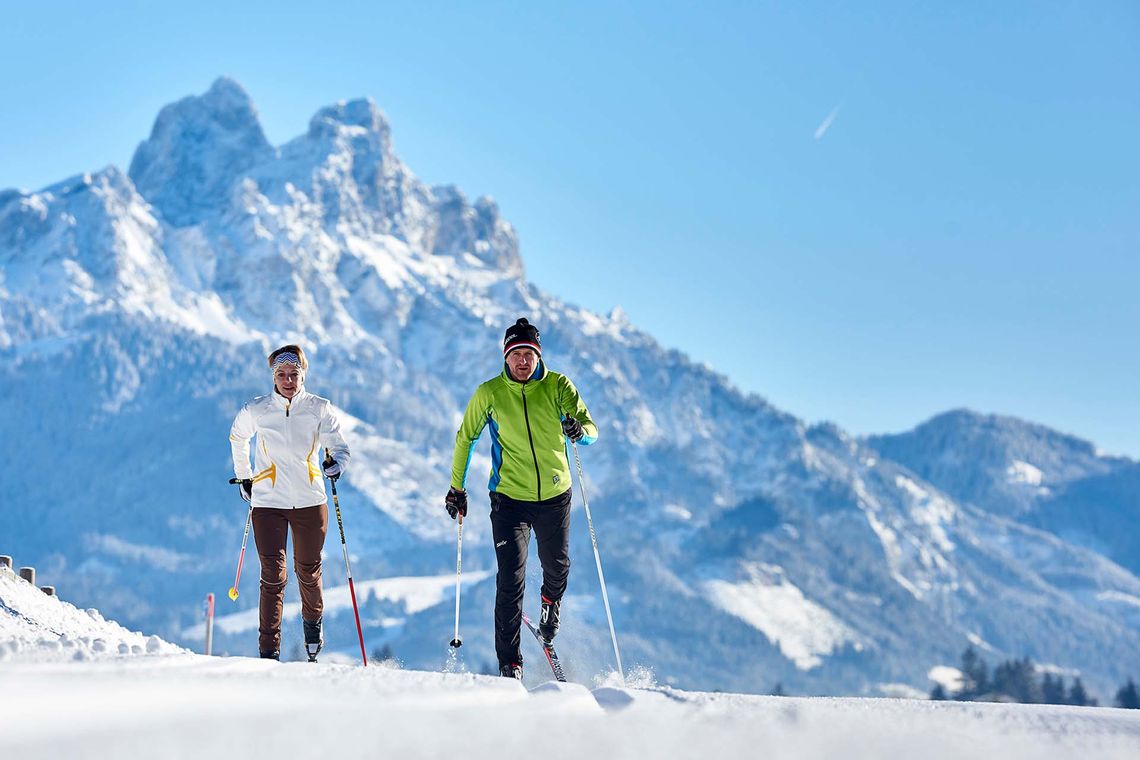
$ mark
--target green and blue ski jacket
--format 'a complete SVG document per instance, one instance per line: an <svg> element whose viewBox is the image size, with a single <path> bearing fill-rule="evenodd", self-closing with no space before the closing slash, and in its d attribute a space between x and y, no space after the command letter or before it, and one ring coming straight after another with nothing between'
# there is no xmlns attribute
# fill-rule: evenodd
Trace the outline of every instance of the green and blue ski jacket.
<svg viewBox="0 0 1140 760"><path fill-rule="evenodd" d="M540 361L532 377L524 383L513 380L506 369L498 376L481 384L470 399L456 437L451 476L451 487L463 490L472 454L484 428L489 426L492 443L489 490L519 501L542 501L565 493L571 486L570 467L567 452L567 439L561 427L562 419L571 416L583 426L583 436L579 443L589 445L597 439L597 428L572 382L564 375L547 370L544 363Z"/></svg>

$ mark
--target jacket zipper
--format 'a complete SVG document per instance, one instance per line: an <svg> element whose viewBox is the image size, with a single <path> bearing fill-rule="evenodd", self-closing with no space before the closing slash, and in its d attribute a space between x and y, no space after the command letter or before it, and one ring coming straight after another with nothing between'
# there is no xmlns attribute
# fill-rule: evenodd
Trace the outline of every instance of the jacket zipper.
<svg viewBox="0 0 1140 760"><path fill-rule="evenodd" d="M292 399L287 399L286 402L285 415L286 419L285 426L286 452L291 451L291 442L289 421ZM290 508L296 509L296 505L294 505Z"/></svg>
<svg viewBox="0 0 1140 760"><path fill-rule="evenodd" d="M524 412L524 420L525 418L528 434L528 438L534 462L536 477L537 497L536 501L541 501L541 477L538 464L536 451L534 447L532 434L527 407L525 389L525 383L521 389Z"/></svg>

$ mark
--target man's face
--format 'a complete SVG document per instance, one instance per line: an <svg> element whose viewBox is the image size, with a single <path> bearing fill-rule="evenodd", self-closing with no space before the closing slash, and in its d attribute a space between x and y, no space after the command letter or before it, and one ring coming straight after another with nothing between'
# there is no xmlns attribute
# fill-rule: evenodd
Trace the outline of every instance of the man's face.
<svg viewBox="0 0 1140 760"><path fill-rule="evenodd" d="M281 364L275 370L273 375L275 384L278 391L283 397L291 400L298 390L301 383L301 373L299 368L291 364Z"/></svg>
<svg viewBox="0 0 1140 760"><path fill-rule="evenodd" d="M536 367L539 360L538 355L532 348L518 348L511 351L505 359L512 379L518 382L523 382L529 379Z"/></svg>

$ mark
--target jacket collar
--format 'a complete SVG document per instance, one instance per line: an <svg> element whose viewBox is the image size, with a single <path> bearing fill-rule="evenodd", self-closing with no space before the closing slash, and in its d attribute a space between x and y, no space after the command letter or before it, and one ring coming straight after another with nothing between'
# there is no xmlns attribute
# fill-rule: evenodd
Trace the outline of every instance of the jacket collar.
<svg viewBox="0 0 1140 760"><path fill-rule="evenodd" d="M274 386L272 394L275 406L284 409L288 406L295 405L304 398L309 395L302 384L292 399L287 399L279 393Z"/></svg>
<svg viewBox="0 0 1140 760"><path fill-rule="evenodd" d="M543 360L540 359L534 371L525 384L531 384L539 382L545 379L548 373ZM503 379L510 387L521 390L524 384L513 379L510 374L509 369L504 361L504 366L501 375Z"/></svg>

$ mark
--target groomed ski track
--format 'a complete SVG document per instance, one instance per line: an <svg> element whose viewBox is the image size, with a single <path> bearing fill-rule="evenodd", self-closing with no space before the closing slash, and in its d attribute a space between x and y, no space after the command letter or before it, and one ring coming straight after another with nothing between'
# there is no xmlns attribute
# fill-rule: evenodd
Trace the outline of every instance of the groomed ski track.
<svg viewBox="0 0 1140 760"><path fill-rule="evenodd" d="M333 664L279 663L236 657L225 658L183 655L125 657L91 662L2 662L0 668L0 758L236 758L240 757L413 758L496 759L540 754L544 758L763 758L767 759L920 757L927 758L1140 758L1140 712L1103 708L957 703L886 699L776 697L688 692L664 688L640 689L547 682L530 689L508 678Z"/></svg>

